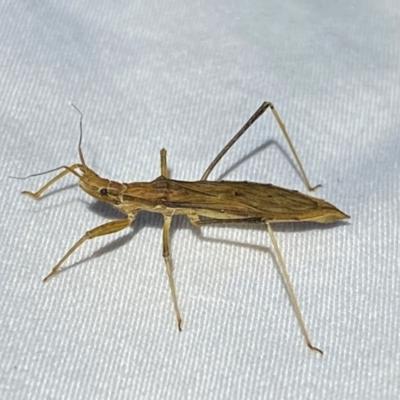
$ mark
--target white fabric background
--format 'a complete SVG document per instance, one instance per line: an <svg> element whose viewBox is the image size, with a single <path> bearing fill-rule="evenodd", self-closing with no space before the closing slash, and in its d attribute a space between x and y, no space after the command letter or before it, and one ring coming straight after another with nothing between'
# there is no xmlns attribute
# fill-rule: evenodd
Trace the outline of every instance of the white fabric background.
<svg viewBox="0 0 400 400"><path fill-rule="evenodd" d="M397 1L235 0L191 2L181 1L67 1L3 1L0 7L1 213L1 266L0 397L6 399L104 399L153 398L176 399L276 398L297 399L400 399L399 313L400 309L399 240L400 107L399 84L399 6ZM287 126L312 183L324 185L314 194L327 200L352 216L350 222L324 227L313 224L285 224L275 229L313 343L326 352L322 358L305 347L274 260L268 236L263 226L202 228L203 237L181 217L175 220L172 230L172 257L179 302L184 320L184 332L177 332L161 251L161 216L143 212L128 230L84 244L64 265L63 272L44 285L40 280L85 230L121 215L80 191L73 176L61 180L38 203L19 194L22 189L37 190L51 175L21 181L9 179L9 175L22 176L78 161L79 114L69 105L73 101L84 113L84 153L88 164L103 176L122 181L149 181L159 176L159 150L165 146L173 178L198 180L214 156L265 99L273 101ZM270 114L266 114L225 158L210 178L258 180L305 191L289 152Z"/></svg>

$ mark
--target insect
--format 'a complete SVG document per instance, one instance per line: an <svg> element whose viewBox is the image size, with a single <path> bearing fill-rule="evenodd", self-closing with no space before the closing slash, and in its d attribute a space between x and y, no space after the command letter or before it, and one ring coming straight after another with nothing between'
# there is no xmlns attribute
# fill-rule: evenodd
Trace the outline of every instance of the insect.
<svg viewBox="0 0 400 400"><path fill-rule="evenodd" d="M232 146L265 111L270 109L288 144L306 185L309 190L313 190L317 187L311 187L302 165L284 125L271 102L264 102L239 131L216 156L199 181L183 181L170 179L167 168L166 149L161 149L160 154L161 176L150 182L121 183L101 177L86 165L82 150L82 125L83 115L76 106L72 104L80 114L80 136L78 148L80 162L53 170L63 170L35 192L25 191L21 192L37 199L52 185L67 174L74 174L78 179L80 188L96 199L109 203L125 214L126 218L107 222L87 231L65 254L43 280L46 281L57 273L64 262L76 249L89 239L118 232L129 226L134 220L140 210L161 213L163 217L163 256L179 332L182 330L182 320L178 304L170 259L169 233L172 217L176 215L185 215L190 223L198 227L207 224L251 222L265 223L273 246L288 295L304 339L309 348L322 354L321 350L311 344L289 276L271 226L274 223L294 221L313 221L321 223L330 223L350 217L325 200L306 195L297 191L262 183L226 181L207 181L209 174Z"/></svg>

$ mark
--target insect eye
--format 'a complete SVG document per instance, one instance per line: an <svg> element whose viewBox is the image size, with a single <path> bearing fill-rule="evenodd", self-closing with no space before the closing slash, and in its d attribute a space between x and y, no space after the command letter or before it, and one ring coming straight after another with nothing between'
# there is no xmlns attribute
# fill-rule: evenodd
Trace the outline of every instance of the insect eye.
<svg viewBox="0 0 400 400"><path fill-rule="evenodd" d="M100 194L104 196L108 194L108 192L106 188L103 188L99 190Z"/></svg>

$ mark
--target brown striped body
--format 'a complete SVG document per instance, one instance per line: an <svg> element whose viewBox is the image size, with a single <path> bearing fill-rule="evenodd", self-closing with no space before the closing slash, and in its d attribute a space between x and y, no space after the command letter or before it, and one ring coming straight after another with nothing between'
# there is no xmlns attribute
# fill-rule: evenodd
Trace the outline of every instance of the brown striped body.
<svg viewBox="0 0 400 400"><path fill-rule="evenodd" d="M91 186L85 185L85 176L81 176L81 186L86 192L100 200L111 203L126 214L133 213L143 209L164 214L175 215L179 214L184 215L226 220L247 219L274 222L303 221L313 221L323 223L329 223L349 217L334 206L324 200L315 197L309 196L297 191L283 188L270 184L266 184L243 181L183 181L169 179L161 176L150 182L120 183L104 179L98 176L90 178Z"/></svg>

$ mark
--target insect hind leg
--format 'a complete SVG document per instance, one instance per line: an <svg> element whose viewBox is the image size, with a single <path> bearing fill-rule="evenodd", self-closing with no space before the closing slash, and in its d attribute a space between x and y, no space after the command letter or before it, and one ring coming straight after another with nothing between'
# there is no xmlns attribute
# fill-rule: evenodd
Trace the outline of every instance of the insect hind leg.
<svg viewBox="0 0 400 400"><path fill-rule="evenodd" d="M288 144L299 169L303 180L308 190L311 191L322 185L311 186L308 179L304 169L295 149L293 144L280 117L273 104L273 103L267 101L262 104L238 132L224 147L218 154L211 163L202 176L200 180L207 180L208 176L223 157L229 150L239 139L253 124L258 118L262 116L267 109L270 109L278 125Z"/></svg>
<svg viewBox="0 0 400 400"><path fill-rule="evenodd" d="M288 273L282 256L277 243L274 233L269 222L265 221L267 228L277 259L280 270L290 302L294 310L295 315L297 319L300 329L306 344L310 349L323 354L321 350L311 344L299 306Z"/></svg>

